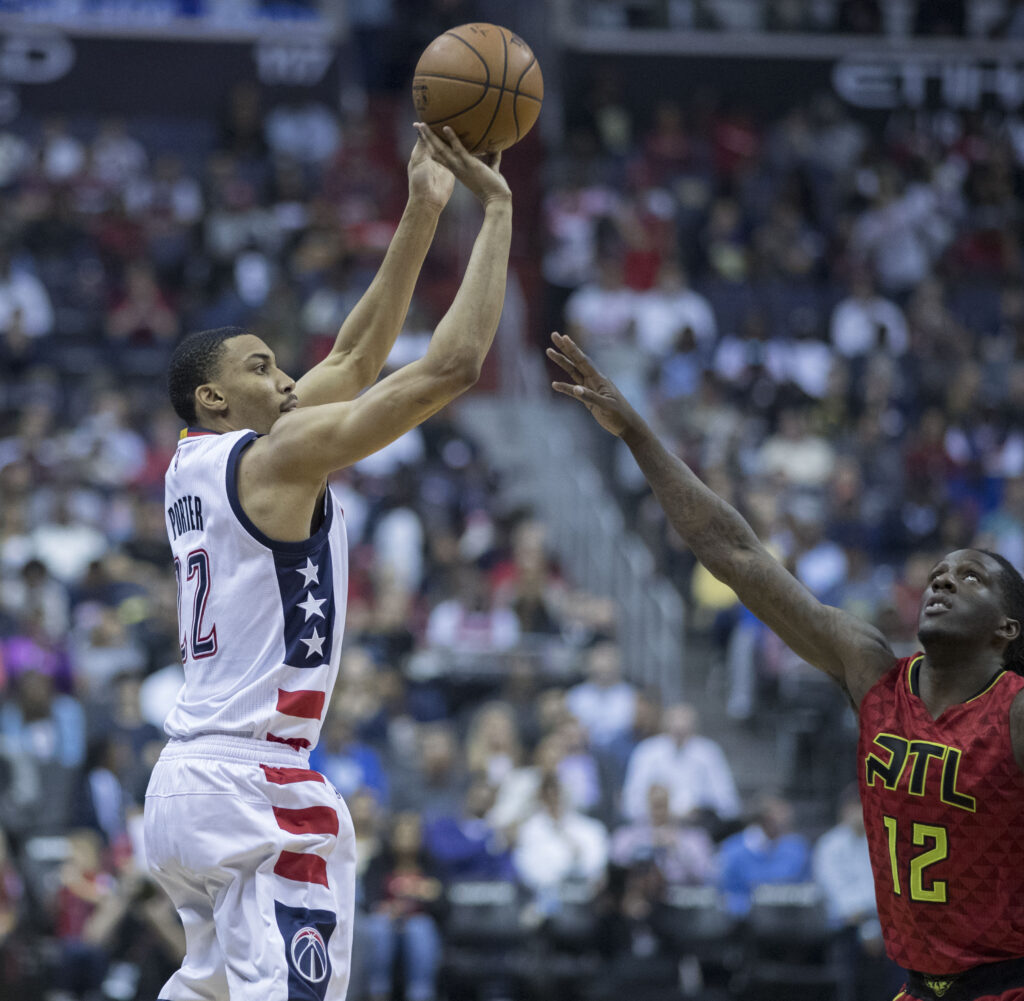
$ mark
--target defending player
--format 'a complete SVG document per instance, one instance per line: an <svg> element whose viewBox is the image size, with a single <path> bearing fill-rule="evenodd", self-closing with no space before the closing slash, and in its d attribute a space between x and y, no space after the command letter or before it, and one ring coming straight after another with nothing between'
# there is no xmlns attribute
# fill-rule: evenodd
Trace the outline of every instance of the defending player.
<svg viewBox="0 0 1024 1001"><path fill-rule="evenodd" d="M450 131L447 144L419 125L420 136L409 162L410 199L375 282L342 327L331 355L296 383L277 367L272 350L258 338L235 328L199 333L183 341L172 360L169 381L176 412L189 424L165 477L168 527L179 586L179 631L186 681L165 726L171 738L154 770L146 797L145 830L149 866L177 907L186 930L187 957L161 993L167 1001L283 1001L343 999L349 975L354 891L354 835L346 807L322 776L306 767L338 672L347 585L347 554L343 514L326 481L327 475L379 449L431 415L474 383L496 328L503 303L511 229L511 193L497 166L469 156ZM354 398L378 374L402 325L419 270L456 177L484 204L484 217L459 291L434 333L426 354Z"/></svg>
<svg viewBox="0 0 1024 1001"><path fill-rule="evenodd" d="M880 916L888 954L912 974L899 998L953 1001L1024 1001L1024 644L1024 580L1006 559L972 548L947 554L933 569L920 606L918 639L924 652L898 661L878 629L840 610L820 603L769 554L740 514L703 484L684 463L669 453L609 379L605 378L571 339L554 333L548 354L573 380L553 383L554 389L583 403L601 426L627 443L674 527L702 563L802 658L836 680L859 712L859 778Z"/></svg>

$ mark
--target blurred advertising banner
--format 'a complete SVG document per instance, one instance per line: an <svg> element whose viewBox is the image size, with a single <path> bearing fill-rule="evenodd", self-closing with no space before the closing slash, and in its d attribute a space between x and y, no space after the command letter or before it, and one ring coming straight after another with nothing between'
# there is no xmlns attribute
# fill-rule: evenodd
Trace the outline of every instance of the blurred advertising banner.
<svg viewBox="0 0 1024 1001"><path fill-rule="evenodd" d="M4 31L0 25L0 89L6 89L6 101L30 113L92 114L97 115L165 114L206 116L222 107L229 90L241 80L257 81L278 98L320 99L335 104L339 89L338 49L328 38L309 33L281 32L280 37L176 39L74 35L43 27Z"/></svg>
<svg viewBox="0 0 1024 1001"><path fill-rule="evenodd" d="M656 99L686 102L707 90L749 107L755 105L770 113L784 112L814 93L830 92L850 107L869 113L902 109L1016 112L1024 108L1024 48L1009 55L972 55L969 46L952 44L939 51L878 51L853 49L837 56L798 58L708 53L662 54L571 52L566 55L565 89L568 108L587 106L590 92L606 89L610 79L624 96L636 98L641 108Z"/></svg>

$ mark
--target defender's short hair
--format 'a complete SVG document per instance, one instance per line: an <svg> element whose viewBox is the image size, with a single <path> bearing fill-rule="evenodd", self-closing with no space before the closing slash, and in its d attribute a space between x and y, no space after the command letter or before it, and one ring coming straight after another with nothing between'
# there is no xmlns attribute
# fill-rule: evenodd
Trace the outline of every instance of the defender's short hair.
<svg viewBox="0 0 1024 1001"><path fill-rule="evenodd" d="M222 354L224 341L246 334L246 330L240 327L222 327L189 334L178 344L173 353L168 370L168 388L171 401L177 415L188 425L194 425L197 421L195 401L195 390L215 377Z"/></svg>
<svg viewBox="0 0 1024 1001"><path fill-rule="evenodd" d="M1003 666L1007 670L1024 676L1024 578L1009 560L995 552L980 548L979 551L997 561L1001 569L999 580L1004 599L1004 613L1019 622L1022 630L1015 639L1008 644L1004 651Z"/></svg>

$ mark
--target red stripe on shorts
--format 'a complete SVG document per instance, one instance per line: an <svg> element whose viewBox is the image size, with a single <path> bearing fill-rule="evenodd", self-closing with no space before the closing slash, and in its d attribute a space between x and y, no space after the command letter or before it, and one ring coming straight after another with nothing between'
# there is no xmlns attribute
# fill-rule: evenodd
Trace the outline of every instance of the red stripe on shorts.
<svg viewBox="0 0 1024 1001"><path fill-rule="evenodd" d="M266 739L271 742L285 744L291 747L295 750L300 750L310 748L310 741L304 738L289 738L279 737L268 732Z"/></svg>
<svg viewBox="0 0 1024 1001"><path fill-rule="evenodd" d="M337 812L329 807L318 806L314 807L293 809L273 807L273 811L278 824L282 829L296 834L330 834L337 835L339 827Z"/></svg>
<svg viewBox="0 0 1024 1001"><path fill-rule="evenodd" d="M309 853L298 853L287 851L282 851L274 869L275 874L294 881L300 882L317 883L327 887L328 883L325 860L318 855Z"/></svg>
<svg viewBox="0 0 1024 1001"><path fill-rule="evenodd" d="M306 769L283 767L277 767L260 764L269 782L282 785L307 781L325 783L324 776L315 771Z"/></svg>
<svg viewBox="0 0 1024 1001"><path fill-rule="evenodd" d="M290 691L278 689L277 711L286 715L310 719L320 719L325 700L325 692L309 690Z"/></svg>

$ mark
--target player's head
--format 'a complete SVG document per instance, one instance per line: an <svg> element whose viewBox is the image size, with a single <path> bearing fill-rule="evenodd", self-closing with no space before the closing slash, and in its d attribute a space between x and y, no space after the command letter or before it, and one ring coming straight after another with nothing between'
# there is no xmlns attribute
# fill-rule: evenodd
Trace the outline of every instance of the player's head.
<svg viewBox="0 0 1024 1001"><path fill-rule="evenodd" d="M918 627L918 637L925 649L935 643L977 648L987 647L1001 651L1004 667L1024 674L1024 637L1020 634L1024 623L1024 579L1006 559L990 551L978 549L963 549L949 553L932 568L921 602Z"/></svg>
<svg viewBox="0 0 1024 1001"><path fill-rule="evenodd" d="M182 340L175 350L170 363L168 382L171 401L178 416L189 425L201 425L217 430L251 429L266 434L282 413L296 405L293 380L278 368L273 353L261 339L237 327L225 327L191 334Z"/></svg>

